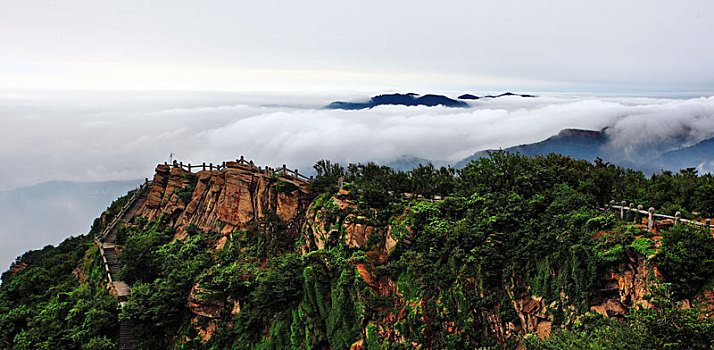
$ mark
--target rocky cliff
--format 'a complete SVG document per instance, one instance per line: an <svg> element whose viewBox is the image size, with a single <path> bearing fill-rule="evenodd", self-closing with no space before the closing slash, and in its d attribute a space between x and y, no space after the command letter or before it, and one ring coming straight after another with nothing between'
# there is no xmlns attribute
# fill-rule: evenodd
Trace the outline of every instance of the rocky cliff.
<svg viewBox="0 0 714 350"><path fill-rule="evenodd" d="M136 215L152 220L163 217L168 225L173 226L176 230L176 238L180 239L185 237L184 227L192 223L204 231L215 231L227 235L260 222L269 213L276 213L281 220L290 223L289 230L297 232L303 219L302 215L312 198L305 182L290 177L270 175L251 165L237 162L227 162L225 170L205 171L191 173L179 167L171 167L167 165L157 165L148 199Z"/></svg>
<svg viewBox="0 0 714 350"><path fill-rule="evenodd" d="M235 232L253 229L273 213L285 224L288 237L296 237L295 245L302 256L339 247L364 251L364 258L348 260L354 271L354 277L367 287L359 298L390 300L389 304L372 310L378 317L363 319L359 333L397 342L405 341L405 333L394 325L404 323L416 317L425 323L433 322L423 312L426 300L420 296L408 295L401 283L392 276L377 272L377 267L385 262L398 245L407 250L414 232L409 223L412 212L410 208L385 220L378 220L378 209L359 207L356 194L345 188L333 195L316 197L311 194L307 183L288 177L271 176L250 165L229 162L225 170L190 173L178 167L159 165L156 170L148 199L136 215L151 220L161 219L175 228L175 240L188 237L185 228L192 224L203 232L213 231L221 234L214 248L219 250ZM563 295L561 302L569 314L554 323L555 301L549 301L533 292L525 279L514 276L502 285L511 303L500 303L480 313L490 337L504 343L530 333L546 338L554 327L562 327L576 320L575 309ZM649 306L645 297L653 281L646 257L635 255L599 274L598 288L591 301L590 312L613 318L623 318L631 307ZM186 297L186 304L192 315L191 320L201 339L208 340L218 331L225 315L237 316L241 311L241 303L238 299L225 304L206 300L205 295L213 293L196 283ZM483 299L494 291L482 290L474 279L465 283L464 288L474 288ZM353 349L367 349L366 338L353 343ZM446 324L447 332L464 332L458 326ZM504 319L507 314L515 314L516 318Z"/></svg>

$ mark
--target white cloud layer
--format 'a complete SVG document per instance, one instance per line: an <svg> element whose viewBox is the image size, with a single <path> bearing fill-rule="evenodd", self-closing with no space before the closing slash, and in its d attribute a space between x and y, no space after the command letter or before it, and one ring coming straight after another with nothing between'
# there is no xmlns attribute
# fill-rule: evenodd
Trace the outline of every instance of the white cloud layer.
<svg viewBox="0 0 714 350"><path fill-rule="evenodd" d="M311 96L288 94L256 95L210 92L134 92L70 92L16 92L0 94L0 206L0 239L6 243L0 251L0 270L4 270L12 259L26 250L60 242L65 236L88 232L93 217L134 182L117 187L109 184L51 185L8 192L1 192L20 186L54 180L97 181L138 179L152 176L155 164L168 160L169 152L185 163L219 162L244 156L260 165L280 166L284 163L305 173L318 159L325 158L344 163L374 161L385 163L407 156L429 159L450 165L479 150L506 147L543 140L565 128L601 129L608 126L612 149L625 150L621 160L630 161L676 147L689 145L714 136L714 97L690 99L612 98L553 96L533 98L510 97L472 102L475 107L466 109L390 106L358 111L324 110L319 108L333 100L350 98L331 96ZM712 170L711 162L701 167Z"/></svg>
<svg viewBox="0 0 714 350"><path fill-rule="evenodd" d="M0 95L0 162L5 170L0 173L0 190L51 180L96 181L150 177L155 164L168 160L170 152L186 163L219 162L244 155L262 165L278 166L285 163L290 167L309 170L316 160L325 158L341 162L392 161L403 156L412 156L452 164L478 150L506 147L543 140L564 128L600 129L609 125L613 146L634 152L650 149L669 149L698 142L714 135L714 98L679 99L611 98L548 96L528 99L513 97L473 102L474 108L465 109L389 106L357 111L327 110L316 108L335 98L331 96L303 96L285 95L257 96L223 93L157 93L149 94L112 92L53 95Z"/></svg>

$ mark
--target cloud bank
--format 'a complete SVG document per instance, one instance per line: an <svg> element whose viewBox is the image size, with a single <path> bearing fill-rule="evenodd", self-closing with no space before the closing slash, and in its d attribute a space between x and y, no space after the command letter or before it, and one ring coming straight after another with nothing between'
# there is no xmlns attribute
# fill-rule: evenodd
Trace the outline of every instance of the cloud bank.
<svg viewBox="0 0 714 350"><path fill-rule="evenodd" d="M714 98L675 99L623 98L593 98L553 96L530 98L510 97L473 102L474 108L419 107L383 106L367 110L349 111L319 109L330 98L283 96L261 97L201 92L196 94L168 93L149 96L138 94L82 94L48 98L38 95L0 95L0 114L3 126L0 130L0 162L6 170L0 173L0 190L52 180L95 181L135 179L151 176L154 164L168 160L170 152L185 163L218 162L243 155L263 165L278 166L284 163L293 168L310 170L315 161L325 158L340 162L389 162L404 156L414 156L450 165L479 150L506 147L543 140L564 128L600 129L607 127L612 140L611 146L625 150L627 157L636 157L642 152L658 152L695 143L714 135Z"/></svg>
<svg viewBox="0 0 714 350"><path fill-rule="evenodd" d="M170 152L185 163L219 162L244 156L260 165L279 166L286 164L307 173L317 160L324 158L343 163L374 161L385 163L410 157L433 160L438 164L453 164L477 151L542 141L565 128L601 129L608 126L609 146L625 163L653 157L664 151L690 145L714 136L714 97L689 99L613 98L550 96L534 98L510 97L472 102L472 108L382 106L365 111L324 110L319 108L334 100L346 100L345 96L255 95L210 92L122 93L0 93L0 190L0 227L0 238L6 243L0 251L0 270L23 251L57 243L67 236L86 233L97 213L136 182L90 184L86 181L135 180L153 176L154 165L168 160ZM81 181L85 184L42 185L6 192L14 188L53 180ZM714 170L712 159L701 164L700 170Z"/></svg>

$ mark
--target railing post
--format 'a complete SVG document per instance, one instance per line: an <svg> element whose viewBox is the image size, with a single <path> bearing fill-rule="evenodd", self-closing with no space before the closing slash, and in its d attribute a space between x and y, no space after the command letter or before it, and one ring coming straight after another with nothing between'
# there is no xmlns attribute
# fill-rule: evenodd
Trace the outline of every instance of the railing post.
<svg viewBox="0 0 714 350"><path fill-rule="evenodd" d="M654 207L650 207L648 210L648 230L652 230L654 227L654 217L655 209Z"/></svg>
<svg viewBox="0 0 714 350"><path fill-rule="evenodd" d="M676 226L679 222L681 218L681 214L682 215L680 211L677 211L675 214L674 226L675 224Z"/></svg>
<svg viewBox="0 0 714 350"><path fill-rule="evenodd" d="M612 210L614 213L614 206L616 202L613 200L611 200L609 204L610 210Z"/></svg>
<svg viewBox="0 0 714 350"><path fill-rule="evenodd" d="M620 212L621 220L624 220L624 211L626 206L626 202L624 201L622 201L621 204Z"/></svg>
<svg viewBox="0 0 714 350"><path fill-rule="evenodd" d="M641 223L641 220L638 220L639 216L640 218L640 211L643 210L643 205L638 205L637 207L637 211L636 211L633 219L633 223L637 224Z"/></svg>
<svg viewBox="0 0 714 350"><path fill-rule="evenodd" d="M209 168L212 172L213 168L213 164L211 163L209 163Z"/></svg>
<svg viewBox="0 0 714 350"><path fill-rule="evenodd" d="M244 163L245 162L244 157L245 156L241 155L239 161L240 163Z"/></svg>
<svg viewBox="0 0 714 350"><path fill-rule="evenodd" d="M630 202L628 209L629 212L632 212L635 207L635 204L632 202ZM636 212L635 215L636 217ZM634 217L633 220L634 222Z"/></svg>

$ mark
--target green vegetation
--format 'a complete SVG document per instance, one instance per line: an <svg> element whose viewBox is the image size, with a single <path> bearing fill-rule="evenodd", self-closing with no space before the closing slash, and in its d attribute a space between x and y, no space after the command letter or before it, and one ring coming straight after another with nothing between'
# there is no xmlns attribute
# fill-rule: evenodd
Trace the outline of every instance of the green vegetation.
<svg viewBox="0 0 714 350"><path fill-rule="evenodd" d="M533 336L526 337L526 345L528 349L539 350L584 349L640 349L644 350L675 349L711 349L714 332L714 319L708 318L701 318L701 312L693 309L683 309L681 304L673 301L667 283L654 290L650 300L654 307L646 309L634 309L622 321L609 319L599 315L583 317L567 329L557 330L548 338L544 340L539 340Z"/></svg>
<svg viewBox="0 0 714 350"><path fill-rule="evenodd" d="M682 225L663 231L661 240L637 226L623 224L613 215L597 210L612 198L689 214L714 214L714 180L711 175L698 176L692 169L650 177L600 161L590 163L556 155L532 158L497 152L460 170L426 165L404 172L371 163L342 166L323 160L314 165L318 175L310 185L314 196L310 209L294 221L283 221L277 213L267 211L259 220L226 236L190 225L182 228L188 237L174 241L174 230L163 217L151 222L141 218L119 231L121 279L132 286L132 297L118 317L135 320L136 349L347 349L359 342L369 349L446 348L514 348L523 340L529 349L710 348L714 325L695 308L681 309L680 299L697 297L714 280L714 239L709 232ZM28 253L20 259L29 266L17 273L5 272L0 293L0 348L116 348L118 309L104 287L105 274L88 236L70 239L58 247ZM589 309L607 297L606 272L617 272L639 263L658 267L664 276L649 298L654 308L632 309L619 320L607 319ZM523 300L543 299L540 317L553 321L552 337L540 340L517 329L521 324ZM195 176L174 194L187 203L197 183ZM298 189L291 183L276 178L276 191L289 196ZM362 226L360 244L346 239ZM102 231L101 219L93 227L93 233ZM337 183L343 177L345 191L340 192ZM72 276L78 265L83 277Z"/></svg>
<svg viewBox="0 0 714 350"><path fill-rule="evenodd" d="M677 299L684 298L691 298L709 284L714 276L714 239L709 231L695 228L690 226L680 225L664 233L662 240L662 247L660 253L654 257L654 262L662 271L672 285L671 290L673 297Z"/></svg>
<svg viewBox="0 0 714 350"><path fill-rule="evenodd" d="M189 203L191 199L193 193L195 189L195 185L187 185L180 188L182 189L177 189L172 192L172 195L176 195L183 203Z"/></svg>
<svg viewBox="0 0 714 350"><path fill-rule="evenodd" d="M94 235L101 233L106 223L110 222L130 197L131 193L112 203L105 213L105 221L96 219L88 235L68 238L56 247L47 246L40 250L29 251L17 259L18 272L11 270L3 273L0 291L0 349L115 349L118 332L116 299L110 295L105 287L108 280L99 250L92 241Z"/></svg>

